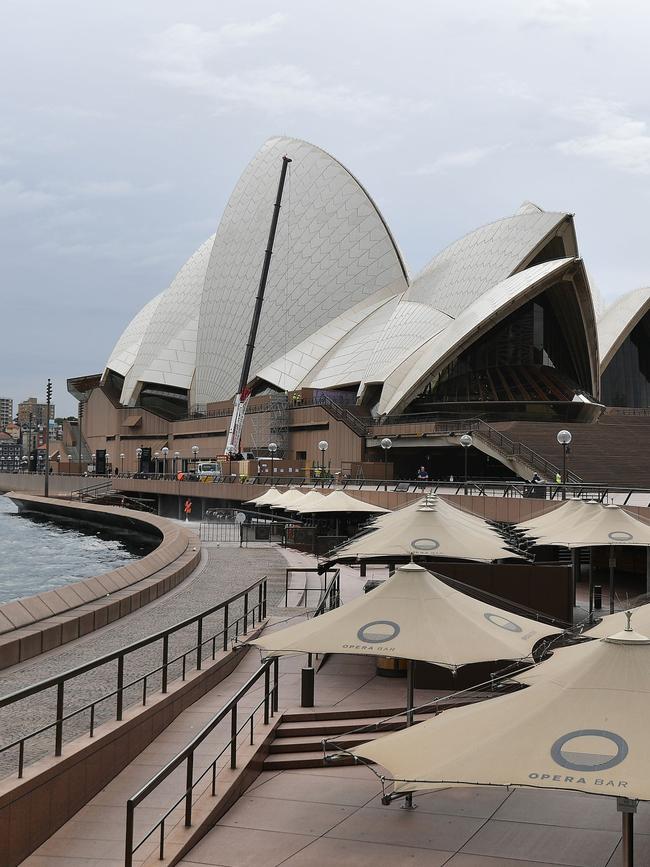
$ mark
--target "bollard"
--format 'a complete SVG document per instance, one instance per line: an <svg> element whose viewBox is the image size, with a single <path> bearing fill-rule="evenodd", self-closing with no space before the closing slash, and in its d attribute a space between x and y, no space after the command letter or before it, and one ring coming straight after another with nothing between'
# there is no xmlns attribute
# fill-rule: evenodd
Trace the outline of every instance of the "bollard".
<svg viewBox="0 0 650 867"><path fill-rule="evenodd" d="M301 707L310 708L314 707L315 675L315 669L312 667L303 667L301 674Z"/></svg>
<svg viewBox="0 0 650 867"><path fill-rule="evenodd" d="M599 610L602 608L602 585L594 585L593 590L593 605L594 609Z"/></svg>

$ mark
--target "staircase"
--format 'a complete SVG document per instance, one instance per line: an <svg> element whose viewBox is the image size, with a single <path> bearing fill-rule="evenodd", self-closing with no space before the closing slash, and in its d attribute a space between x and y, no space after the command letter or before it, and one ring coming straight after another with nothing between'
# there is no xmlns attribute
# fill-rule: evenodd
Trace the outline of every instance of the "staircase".
<svg viewBox="0 0 650 867"><path fill-rule="evenodd" d="M371 421L370 419L365 421L346 408L338 404L325 395L320 395L316 403L327 411L333 418L341 422L360 437L365 437L368 432L368 427Z"/></svg>
<svg viewBox="0 0 650 867"><path fill-rule="evenodd" d="M353 748L391 732L405 728L406 722L403 708L379 708L356 710L303 711L285 712L262 768L266 771L329 767L354 764L353 757L344 754L336 755L338 749ZM438 702L434 707L422 709L413 716L415 724L431 718L434 714L449 708L483 700L495 694L476 692ZM324 756L323 741L330 738L335 739L326 752L337 757L326 762Z"/></svg>
<svg viewBox="0 0 650 867"><path fill-rule="evenodd" d="M477 446L482 442L491 447L484 450L495 452L497 457L505 458L504 463L520 475L530 479L535 471L548 481L553 481L561 469L552 459L558 460L556 453L551 458L532 447L528 442L522 442L519 436L512 438L504 434L502 430L479 419L471 422L468 428L472 433ZM567 483L579 483L583 479L572 469L567 468ZM555 435L559 427L554 424Z"/></svg>
<svg viewBox="0 0 650 867"><path fill-rule="evenodd" d="M588 483L599 483L612 486L639 487L650 487L650 417L622 414L606 413L594 424L570 424L565 426L571 431L573 438L567 460L570 481L572 473ZM509 439L519 441L550 462L561 463L561 447L557 444L556 436L562 425L556 422L503 422L492 426Z"/></svg>

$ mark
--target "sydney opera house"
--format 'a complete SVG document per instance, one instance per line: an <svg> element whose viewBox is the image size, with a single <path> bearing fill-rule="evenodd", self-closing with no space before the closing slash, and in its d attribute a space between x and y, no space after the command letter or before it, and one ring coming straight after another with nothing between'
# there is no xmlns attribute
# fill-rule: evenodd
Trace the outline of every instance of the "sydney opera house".
<svg viewBox="0 0 650 867"><path fill-rule="evenodd" d="M536 467L525 451L557 461L556 431L568 425L574 434L574 475L581 478L578 457L629 430L630 420L642 421L650 402L650 288L632 291L604 310L580 253L573 216L525 202L515 213L473 231L436 254L421 272L412 275L382 214L360 182L333 157L312 144L289 138L273 138L265 143L246 168L229 199L216 233L198 248L164 291L148 302L123 331L101 373L70 379L69 390L84 403L83 438L88 455L104 449L126 470L144 469L135 454L143 448L147 459L163 450L186 468L191 458L223 456L234 395L238 392L283 157L291 157L246 387L251 393L239 449L263 456L272 438L289 472L320 460L318 441L328 440L328 464L345 473L383 460L380 439L390 436L392 477L409 478L423 463L433 478L453 470L463 457L453 438L465 429L475 429L474 472L483 476L506 473L527 477ZM499 431L506 448L485 431Z"/></svg>

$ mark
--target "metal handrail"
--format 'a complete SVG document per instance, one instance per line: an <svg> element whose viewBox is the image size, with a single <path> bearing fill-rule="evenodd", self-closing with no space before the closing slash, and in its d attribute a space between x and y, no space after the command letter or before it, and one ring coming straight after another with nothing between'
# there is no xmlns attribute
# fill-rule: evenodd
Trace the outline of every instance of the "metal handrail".
<svg viewBox="0 0 650 867"><path fill-rule="evenodd" d="M304 607L307 607L308 593L318 592L321 594L316 611L320 608L331 589L335 585L338 593L340 586L340 568L324 568L316 566L317 567L289 567L285 568L285 592L284 597L286 606L289 591L300 592L304 593ZM294 572L300 572L321 575L325 578L325 587L306 587L291 588L289 585L289 575ZM327 580L329 571L333 573L333 575L329 582ZM313 616L317 616L315 612Z"/></svg>
<svg viewBox="0 0 650 867"><path fill-rule="evenodd" d="M69 495L69 499L72 500L76 498L80 500L87 496L95 496L101 492L106 492L112 489L112 479L107 479L104 481L92 486L71 491Z"/></svg>
<svg viewBox="0 0 650 867"><path fill-rule="evenodd" d="M230 752L230 769L237 769L237 736L250 724L250 745L254 743L254 715L263 705L264 711L264 724L267 725L279 706L278 694L279 682L279 661L277 656L264 661L260 667L226 704L186 746L132 796L126 802L125 867L132 867L134 853L159 829L159 859L164 859L165 823L172 812L184 802L185 808L184 827L192 827L193 793L198 784L211 772L211 795L216 796L217 763L226 752ZM181 795L156 823L146 833L134 846L135 808L147 797L185 761L186 766L185 789ZM194 753L199 746L229 714L231 718L231 737L200 775L194 780ZM264 676L264 697L240 725L238 721L238 703L255 685ZM271 687L271 670L273 670L273 684Z"/></svg>
<svg viewBox="0 0 650 867"><path fill-rule="evenodd" d="M312 616L314 618L323 614L328 611L339 607L341 603L340 584L340 569L337 568L330 582L326 586L323 591L321 599ZM329 569L325 571L326 575Z"/></svg>
<svg viewBox="0 0 650 867"><path fill-rule="evenodd" d="M95 727L95 708L100 702L116 697L115 721L123 721L124 691L139 683L143 684L142 704L146 705L148 695L147 688L149 679L161 672L161 693L168 693L169 668L180 660L182 664L181 681L186 679L187 659L191 654L196 654L196 670L202 670L203 648L212 643L212 660L216 657L217 639L222 638L222 650L227 651L229 637L234 629L234 639L248 632L249 620L254 628L257 614L257 622L266 618L268 580L266 575L244 590L222 602L173 626L82 665L0 698L0 709L55 687L57 691L56 704L56 718L51 722L0 748L0 755L13 748L18 747L18 779L23 777L25 743L32 738L54 727L55 733L54 755L58 758L62 754L64 722L89 710L89 736L93 738ZM65 684L71 680L117 659L116 688L82 707L64 714ZM124 662L127 655L162 640L162 660L160 665L128 683L124 683ZM169 659L169 636L193 624L197 626L196 644L174 658ZM204 619L221 610L224 614L224 625L222 630L206 638L203 634ZM230 620L230 606L243 598L243 614L234 620ZM249 596L257 589L257 600L251 606Z"/></svg>
<svg viewBox="0 0 650 867"><path fill-rule="evenodd" d="M574 481L568 481L566 485L556 482L547 482L533 483L524 480L484 479L468 479L467 485L480 495L486 490L504 490L504 496L523 496L522 491L535 487L544 488L549 499L561 498L562 490L573 496L596 496L602 499L613 493L623 493L628 495L628 499L634 494L648 494L650 500L650 486L642 487L632 487L628 485L612 485L608 483L578 479ZM325 480L323 487L346 490L394 491L398 488L404 492L437 492L442 489L446 493L451 487L457 495L464 492L464 483L462 479L451 482L445 479L429 480L420 480L411 478L379 479L365 479L351 478L337 480L333 479ZM305 479L275 476L274 485L280 487L296 487L305 483ZM250 477L244 485L250 487L269 485L269 476ZM321 489L321 481L311 480L308 487Z"/></svg>

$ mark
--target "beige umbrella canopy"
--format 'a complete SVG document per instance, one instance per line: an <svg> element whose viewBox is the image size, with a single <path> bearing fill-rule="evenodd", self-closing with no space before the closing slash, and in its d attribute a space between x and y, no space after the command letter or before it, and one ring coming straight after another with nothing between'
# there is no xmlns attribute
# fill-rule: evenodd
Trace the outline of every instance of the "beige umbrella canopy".
<svg viewBox="0 0 650 867"><path fill-rule="evenodd" d="M391 512L388 509L362 501L350 496L342 491L335 491L327 495L321 497L321 501L314 501L307 503L302 500L298 502L296 511L306 514L333 513L337 512L344 513L350 513L385 514Z"/></svg>
<svg viewBox="0 0 650 867"><path fill-rule="evenodd" d="M310 490L297 504L287 506L287 511L295 512L302 511L305 507L308 512L311 505L316 506L325 499L324 495L314 490Z"/></svg>
<svg viewBox="0 0 650 867"><path fill-rule="evenodd" d="M647 747L647 717L650 704L650 639L631 630L563 652L562 662L528 688L490 701L452 710L408 730L389 735L358 747L353 753L378 763L390 772L398 792L434 789L444 785L506 785L561 789L650 800L650 752Z"/></svg>
<svg viewBox="0 0 650 867"><path fill-rule="evenodd" d="M489 561L520 556L509 550L499 535L485 521L463 512L440 499L415 507L408 507L378 518L375 525L337 549L334 556L337 561L352 558L365 559L380 557L397 557L407 555L421 555Z"/></svg>
<svg viewBox="0 0 650 867"><path fill-rule="evenodd" d="M282 493L275 503L271 503L271 510L289 510L290 507L298 506L306 496L303 492L297 489L291 489Z"/></svg>
<svg viewBox="0 0 650 867"><path fill-rule="evenodd" d="M626 623L627 612L621 611L604 617L602 621L593 628L584 633L586 638L604 638L624 628ZM650 604L645 604L632 609L633 617L635 629L643 634L650 635Z"/></svg>
<svg viewBox="0 0 650 867"><path fill-rule="evenodd" d="M571 532L572 538L566 545L570 548L608 546L650 546L650 525L634 517L621 507L614 505L606 505L598 508L588 520L572 528Z"/></svg>
<svg viewBox="0 0 650 867"><path fill-rule="evenodd" d="M272 487L263 494L246 502L246 504L253 504L258 506L267 505L269 506L277 503L282 495L282 493L274 487Z"/></svg>
<svg viewBox="0 0 650 867"><path fill-rule="evenodd" d="M516 524L516 528L536 539L556 533L564 533L593 516L596 510L603 507L594 501L568 500L558 507L535 518Z"/></svg>
<svg viewBox="0 0 650 867"><path fill-rule="evenodd" d="M373 591L321 616L261 637L250 642L272 655L291 653L334 653L389 656L424 661L453 669L472 663L508 659L518 660L528 657L537 641L561 630L489 605L454 589L417 564L409 563L397 569L393 575Z"/></svg>
<svg viewBox="0 0 650 867"><path fill-rule="evenodd" d="M398 515L400 519L425 507L437 509L440 514L446 515L456 523L461 523L485 530L493 531L486 521L478 516L452 505L445 500L432 493L428 493L426 496L399 508L384 515L373 516L368 524L369 528L378 528L384 526L387 522L389 526Z"/></svg>

